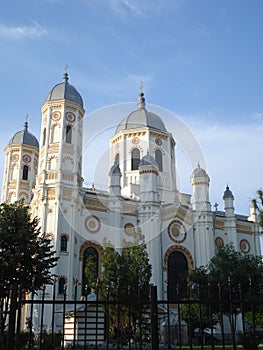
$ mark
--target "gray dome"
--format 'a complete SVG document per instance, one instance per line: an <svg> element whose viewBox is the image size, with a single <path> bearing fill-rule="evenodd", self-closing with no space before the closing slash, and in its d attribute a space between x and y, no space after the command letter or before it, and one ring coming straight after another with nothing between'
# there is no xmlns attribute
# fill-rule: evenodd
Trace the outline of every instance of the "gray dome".
<svg viewBox="0 0 263 350"><path fill-rule="evenodd" d="M46 98L46 101L60 100L63 99L71 101L80 104L83 108L83 101L81 96L78 92L74 86L68 83L68 75L69 74L65 73L63 78L63 82L56 85L55 85L52 89L48 94Z"/></svg>
<svg viewBox="0 0 263 350"><path fill-rule="evenodd" d="M139 163L139 167L142 166L146 165L150 165L154 166L158 168L158 165L154 158L148 153L141 159L141 161Z"/></svg>
<svg viewBox="0 0 263 350"><path fill-rule="evenodd" d="M10 139L9 144L9 145L16 144L23 144L33 146L39 148L39 144L37 139L34 135L29 132L28 131L28 124L29 123L25 122L23 130L19 131Z"/></svg>
<svg viewBox="0 0 263 350"><path fill-rule="evenodd" d="M121 121L116 129L116 133L117 133L122 130L126 130L139 128L146 127L153 128L164 132L168 132L167 131L163 122L160 117L156 114L152 112L147 111L145 108L145 103L144 94L140 92L138 100L138 109L135 111L131 113Z"/></svg>
<svg viewBox="0 0 263 350"><path fill-rule="evenodd" d="M198 167L193 171L192 176L192 177L196 178L201 177L208 177L208 176L206 172L203 168L201 168L199 163L198 162Z"/></svg>
<svg viewBox="0 0 263 350"><path fill-rule="evenodd" d="M118 163L114 163L114 164L111 168L109 173L109 177L110 176L114 174L120 174L121 176L121 171Z"/></svg>
<svg viewBox="0 0 263 350"><path fill-rule="evenodd" d="M225 199L229 198L234 199L234 197L231 190L230 191L228 184L227 186L223 196L223 199Z"/></svg>

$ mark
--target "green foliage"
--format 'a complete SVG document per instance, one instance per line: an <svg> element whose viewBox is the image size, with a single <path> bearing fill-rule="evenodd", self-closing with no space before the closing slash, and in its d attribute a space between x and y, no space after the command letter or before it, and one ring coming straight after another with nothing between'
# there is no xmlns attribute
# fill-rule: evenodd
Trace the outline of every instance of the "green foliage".
<svg viewBox="0 0 263 350"><path fill-rule="evenodd" d="M87 279L88 285L90 288L94 289L96 288L97 278L97 267L96 262L95 262L93 257L92 256L88 256L86 261L85 274Z"/></svg>
<svg viewBox="0 0 263 350"><path fill-rule="evenodd" d="M194 330L197 329L203 330L211 327L211 320L210 316L209 309L206 304L195 303L193 303L189 305L187 304L182 304L181 309L181 316L183 320L187 323L192 332L191 336L193 337L194 335ZM214 326L217 322L218 320L215 316L212 322Z"/></svg>
<svg viewBox="0 0 263 350"><path fill-rule="evenodd" d="M38 218L31 219L28 207L24 205L23 201L18 201L12 204L2 203L0 206L0 264L1 268L0 273L0 279L1 285L5 287L1 292L0 297L4 297L3 293L8 290L13 281L17 281L20 287L20 291L25 292L38 289L44 285L51 282L51 276L50 269L55 266L57 260L54 256L50 239L40 234L40 229L38 226Z"/></svg>
<svg viewBox="0 0 263 350"><path fill-rule="evenodd" d="M127 342L135 333L140 323L141 327L144 321L141 317L142 304L149 301L150 288L151 266L149 263L148 255L144 238L140 230L136 230L134 236L133 242L123 242L122 249L116 250L110 242L104 240L103 269L100 290L100 297L105 298L109 301L117 301L123 303L135 304L131 307L127 306L110 305L107 310L111 338L117 337L122 338L123 343ZM129 324L133 325L130 328ZM118 317L121 315L121 319Z"/></svg>
<svg viewBox="0 0 263 350"><path fill-rule="evenodd" d="M253 201L253 203L255 207L258 211L258 221L261 228L263 228L263 190L261 189L260 188L257 192L257 199L256 197Z"/></svg>
<svg viewBox="0 0 263 350"><path fill-rule="evenodd" d="M8 305L10 296L21 295L26 292L34 291L40 288L45 284L51 283L52 279L50 269L55 266L57 260L52 249L51 241L44 235L40 234L39 222L37 218L31 218L28 207L24 205L23 201L18 201L12 204L2 203L0 206L0 264L0 297L1 305ZM6 314L7 310L5 308L5 312L1 310L1 331L3 332L5 325Z"/></svg>
<svg viewBox="0 0 263 350"><path fill-rule="evenodd" d="M233 300L250 300L257 297L260 292L260 288L263 278L263 265L261 257L243 254L235 251L233 245L230 244L219 248L216 254L207 266L198 268L191 273L190 278L193 284L198 290L201 300L210 300L211 314L219 316L221 313L228 316L232 327L234 326L232 317L237 315L240 311L240 305L228 301ZM251 302L243 302L243 311L246 312L250 310Z"/></svg>

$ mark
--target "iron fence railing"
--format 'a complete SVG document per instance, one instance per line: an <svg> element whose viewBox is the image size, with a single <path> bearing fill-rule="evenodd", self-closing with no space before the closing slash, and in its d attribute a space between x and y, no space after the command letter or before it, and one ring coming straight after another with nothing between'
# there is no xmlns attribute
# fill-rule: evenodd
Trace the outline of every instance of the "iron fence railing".
<svg viewBox="0 0 263 350"><path fill-rule="evenodd" d="M13 334L7 331L1 334L0 348L4 350L25 349L53 350L58 349L63 350L67 348L88 350L93 349L110 350L121 349L132 350L183 349L186 345L190 349L207 349L208 343L213 350L220 345L220 349L228 349L228 343L235 350L242 345L244 349L257 349L259 342L263 342L261 330L260 318L263 313L263 297L261 293L243 296L241 291L233 296L230 292L228 299L222 297L220 287L216 299L209 293L206 298L198 297L198 293L190 293L180 294L180 298L174 297L170 300L157 300L157 287L151 286L149 301L113 301L106 297L105 300L101 300L93 294L82 297L81 300L77 300L77 284L74 299L68 299L66 291L62 296L56 297L55 292L52 296L43 289L39 294L30 297L17 300L15 316L8 319L15 323L15 327L6 327L17 331Z"/></svg>

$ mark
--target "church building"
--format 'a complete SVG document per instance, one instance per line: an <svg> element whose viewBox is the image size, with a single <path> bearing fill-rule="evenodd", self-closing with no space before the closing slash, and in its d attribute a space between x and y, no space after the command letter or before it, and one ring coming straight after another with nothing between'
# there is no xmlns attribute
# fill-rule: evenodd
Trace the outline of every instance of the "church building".
<svg viewBox="0 0 263 350"><path fill-rule="evenodd" d="M62 82L54 86L49 92L41 109L42 116L39 140L30 133L28 123L25 123L23 130L16 132L5 148L5 167L2 191L2 201L12 202L24 198L31 209L32 215L39 218L42 232L51 238L59 259L54 272L58 279L56 291L58 298L63 298L64 285L67 285L68 298L74 298L74 278L80 284L78 300L87 282L84 272L87 259L91 255L97 264L98 278L102 272L103 242L105 238L120 249L123 240L132 240L134 231L139 227L145 237L152 270L152 283L158 287L158 298L167 299L167 281L169 281L169 292L173 295L182 272L207 264L214 254L217 247L231 242L237 251L247 254L260 255L260 245L256 222L256 209L251 205L249 216L235 214L233 194L228 186L222 190L225 211L212 210L209 195L210 178L206 171L198 163L193 173L188 175L192 185L192 194L187 194L179 192L176 181L176 135L172 135L167 129L161 117L147 109L144 94L140 91L136 110L123 117L109 141L109 167L108 171L109 183L108 190L104 191L94 188L85 188L82 173L83 133L84 108L82 96L70 82L66 72Z"/></svg>

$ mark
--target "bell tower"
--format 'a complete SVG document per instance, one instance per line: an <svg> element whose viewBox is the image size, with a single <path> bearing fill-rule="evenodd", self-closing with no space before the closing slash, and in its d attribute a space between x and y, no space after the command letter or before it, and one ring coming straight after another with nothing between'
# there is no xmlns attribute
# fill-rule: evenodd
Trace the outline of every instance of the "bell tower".
<svg viewBox="0 0 263 350"><path fill-rule="evenodd" d="M84 111L82 98L73 85L69 84L68 74L66 72L63 77L63 82L54 86L47 96L44 104L41 109L42 117L40 143L40 153L37 180L33 208L38 208L36 215L42 219L42 228L43 232L50 232L56 235L57 228L55 216L65 207L64 212L68 214L72 203L77 200L78 190L82 183L81 165L83 122ZM49 214L50 219L46 219Z"/></svg>
<svg viewBox="0 0 263 350"><path fill-rule="evenodd" d="M36 181L36 177L38 162L39 148L38 139L28 131L28 123L26 119L24 126L24 129L16 133L11 139L5 149L5 168L2 191L2 202L13 202L23 198L26 204L30 203L33 195L32 190L34 189Z"/></svg>

